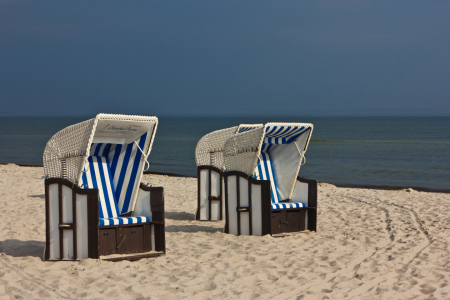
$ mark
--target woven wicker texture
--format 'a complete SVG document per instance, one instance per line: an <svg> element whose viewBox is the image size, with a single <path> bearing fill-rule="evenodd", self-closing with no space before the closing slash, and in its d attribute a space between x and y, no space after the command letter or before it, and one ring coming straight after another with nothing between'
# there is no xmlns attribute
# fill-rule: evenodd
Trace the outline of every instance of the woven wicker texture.
<svg viewBox="0 0 450 300"><path fill-rule="evenodd" d="M197 166L208 165L224 170L224 155L223 155L225 143L228 139L236 133L238 126L229 128L215 131L208 134L202 137L199 141L196 147L195 153L196 161Z"/></svg>
<svg viewBox="0 0 450 300"><path fill-rule="evenodd" d="M227 171L240 171L249 175L249 176L253 176L261 148L264 134L264 126L259 128L250 130L233 136L227 139L225 146L224 156L225 162L225 167Z"/></svg>
<svg viewBox="0 0 450 300"><path fill-rule="evenodd" d="M155 122L151 131L155 133L158 120L156 117L137 116L129 115L103 114L98 114L95 118L67 127L57 133L48 141L43 154L44 173L47 178L64 178L75 184L78 184L86 160L89 155L90 148L98 120L115 120ZM152 137L149 146L145 151L146 155L150 152L154 138Z"/></svg>
<svg viewBox="0 0 450 300"><path fill-rule="evenodd" d="M47 178L64 178L76 184L79 171L82 167L83 163L83 157L86 155L87 147L91 133L93 129L95 119L92 119L70 126L56 133L48 142L45 148L43 157L44 171Z"/></svg>

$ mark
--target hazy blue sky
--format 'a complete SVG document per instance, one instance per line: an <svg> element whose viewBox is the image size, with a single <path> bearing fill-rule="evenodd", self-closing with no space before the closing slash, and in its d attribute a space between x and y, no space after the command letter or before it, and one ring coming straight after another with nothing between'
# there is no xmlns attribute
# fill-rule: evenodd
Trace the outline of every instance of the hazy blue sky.
<svg viewBox="0 0 450 300"><path fill-rule="evenodd" d="M159 115L178 114L194 115L243 114L265 114L302 115L307 114L450 115L450 1L227 1L40 1L0 0L0 115L91 115L99 112Z"/></svg>

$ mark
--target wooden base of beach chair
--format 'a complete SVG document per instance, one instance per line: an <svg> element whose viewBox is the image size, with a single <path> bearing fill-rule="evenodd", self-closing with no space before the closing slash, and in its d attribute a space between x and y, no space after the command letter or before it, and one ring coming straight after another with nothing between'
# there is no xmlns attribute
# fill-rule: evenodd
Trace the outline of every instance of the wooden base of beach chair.
<svg viewBox="0 0 450 300"><path fill-rule="evenodd" d="M307 207L301 208L279 209L271 209L271 234L295 232L307 230L312 231L316 231L317 215L317 180L311 180L298 177L293 197L295 200L292 202L300 202L307 203Z"/></svg>
<svg viewBox="0 0 450 300"><path fill-rule="evenodd" d="M270 181L266 180L257 180L244 173L236 171L224 172L226 212L226 222L224 232L239 235L255 235L276 234L288 232L297 232L307 230L316 231L317 197L317 181L304 179L299 177L297 179L298 190L294 192L298 202L306 202L308 207L283 209L271 209L270 190Z"/></svg>
<svg viewBox="0 0 450 300"><path fill-rule="evenodd" d="M306 211L305 207L300 209L278 210L271 210L271 234L286 233L291 232L304 231L306 228Z"/></svg>
<svg viewBox="0 0 450 300"><path fill-rule="evenodd" d="M196 215L196 220L203 221L216 221L224 219L224 211L225 203L223 197L223 172L219 169L212 166L199 166L197 171L198 181L198 203Z"/></svg>
<svg viewBox="0 0 450 300"><path fill-rule="evenodd" d="M141 183L140 188L141 198L145 201L150 201L152 216L152 221L144 223L104 226L99 226L99 198L97 189L82 189L65 179L53 178L45 180L46 222L46 244L44 260L77 260L87 258L98 258L102 255L121 254L131 254L152 251L158 251L165 253L164 195L163 187L147 187Z"/></svg>
<svg viewBox="0 0 450 300"><path fill-rule="evenodd" d="M149 222L147 223L111 226L103 226L99 228L98 245L98 256L116 254L130 254L147 252L152 250L159 251L164 251L164 245L154 237L158 235L155 231L158 230L158 225L165 225L161 222Z"/></svg>
<svg viewBox="0 0 450 300"><path fill-rule="evenodd" d="M271 234L286 233L293 232L297 232L307 230L312 231L316 231L316 208L311 207L307 208L290 209L276 210L271 210Z"/></svg>

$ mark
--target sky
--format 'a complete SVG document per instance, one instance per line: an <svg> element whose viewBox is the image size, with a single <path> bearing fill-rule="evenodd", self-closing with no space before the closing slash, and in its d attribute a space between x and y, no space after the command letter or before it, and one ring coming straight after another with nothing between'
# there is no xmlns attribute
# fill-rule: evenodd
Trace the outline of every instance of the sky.
<svg viewBox="0 0 450 300"><path fill-rule="evenodd" d="M450 1L365 1L361 0L323 1L224 1L169 1L46 1L0 0L0 116L76 116L106 113L195 116L252 115L450 115Z"/></svg>

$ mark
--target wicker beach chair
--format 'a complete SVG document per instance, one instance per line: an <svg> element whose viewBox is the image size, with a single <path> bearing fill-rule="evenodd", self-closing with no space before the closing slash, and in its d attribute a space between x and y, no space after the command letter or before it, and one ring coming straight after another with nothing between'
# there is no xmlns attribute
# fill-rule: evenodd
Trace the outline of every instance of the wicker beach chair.
<svg viewBox="0 0 450 300"><path fill-rule="evenodd" d="M223 180L224 162L223 151L226 140L237 132L238 126L215 131L202 137L196 146L195 155L197 167L198 189L196 220L210 221L215 220L222 220L224 217L225 203L223 195Z"/></svg>
<svg viewBox="0 0 450 300"><path fill-rule="evenodd" d="M300 168L305 161L305 154L313 129L313 124L297 123L268 123L260 126L253 126L241 125L237 133L226 140L223 151L225 172L223 173L226 203L225 212L226 217L225 232L237 235L262 235L301 231L306 229L316 231L317 181L304 179L297 176Z"/></svg>
<svg viewBox="0 0 450 300"><path fill-rule="evenodd" d="M255 125L242 125L215 131L203 136L199 141L196 147L195 154L197 167L198 189L197 209L196 214L196 220L205 221L210 221L223 220L225 217L225 204L224 193L223 174L225 166L223 153L226 140L237 133L264 126L260 124Z"/></svg>
<svg viewBox="0 0 450 300"><path fill-rule="evenodd" d="M55 134L47 143L43 158L45 176L46 226L46 247L44 256L45 260L76 260L116 254L134 254L134 256L122 256L122 259L134 259L159 255L151 250L165 253L164 202L163 188L147 186L140 182L153 142L158 122L157 117L99 114L94 118L68 127Z"/></svg>

